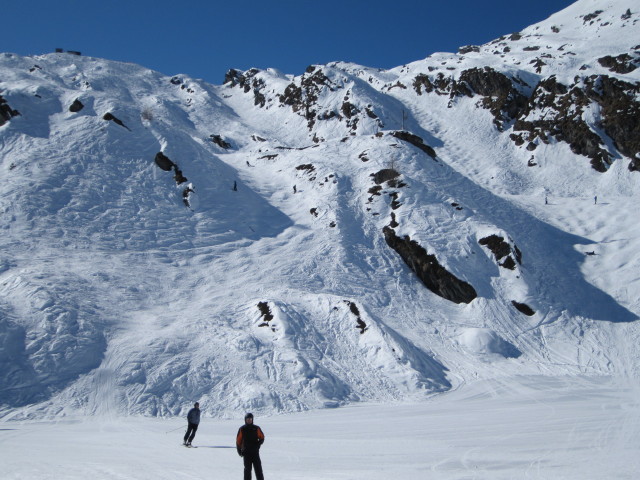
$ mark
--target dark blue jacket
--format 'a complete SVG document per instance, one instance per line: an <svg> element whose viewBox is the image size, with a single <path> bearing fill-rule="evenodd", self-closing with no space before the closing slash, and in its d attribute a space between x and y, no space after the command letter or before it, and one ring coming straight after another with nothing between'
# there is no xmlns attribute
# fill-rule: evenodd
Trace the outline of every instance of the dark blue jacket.
<svg viewBox="0 0 640 480"><path fill-rule="evenodd" d="M188 422L193 424L198 425L200 421L200 410L201 409L193 407L188 413L187 418Z"/></svg>

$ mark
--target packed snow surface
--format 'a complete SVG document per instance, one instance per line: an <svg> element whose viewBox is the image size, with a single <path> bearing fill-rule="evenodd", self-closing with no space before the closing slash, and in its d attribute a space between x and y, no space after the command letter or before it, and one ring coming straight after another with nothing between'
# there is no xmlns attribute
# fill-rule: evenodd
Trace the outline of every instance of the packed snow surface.
<svg viewBox="0 0 640 480"><path fill-rule="evenodd" d="M637 450L640 439L640 384L610 378L573 376L569 377L519 377L478 381L424 402L387 405L363 404L336 409L254 418L266 435L261 455L265 478L321 480L332 479L357 480L386 480L390 478L471 479L558 479L569 480L600 479L632 480L637 478L640 466ZM119 418L107 416L69 417L51 421L0 422L0 460L3 480L39 479L98 480L118 478L122 480L229 479L242 477L242 462L235 449L235 436L244 416L240 413L237 420L203 418L191 449L181 446L186 419Z"/></svg>

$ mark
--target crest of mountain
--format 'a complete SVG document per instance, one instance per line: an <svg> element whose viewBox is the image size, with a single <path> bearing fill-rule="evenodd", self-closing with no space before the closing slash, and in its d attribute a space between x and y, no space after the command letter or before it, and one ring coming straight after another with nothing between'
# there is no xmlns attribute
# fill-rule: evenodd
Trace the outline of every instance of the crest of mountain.
<svg viewBox="0 0 640 480"><path fill-rule="evenodd" d="M168 77L136 65L61 53L27 57L0 54L0 227L0 415L8 419L87 412L175 416L197 399L208 415L227 416L246 409L261 412L295 411L372 400L386 402L424 398L474 378L502 375L639 374L639 230L632 217L640 185L640 12L631 1L581 0L546 20L483 45L469 45L386 71L342 62L310 66L300 77L269 70L229 71L219 86L181 75Z"/></svg>

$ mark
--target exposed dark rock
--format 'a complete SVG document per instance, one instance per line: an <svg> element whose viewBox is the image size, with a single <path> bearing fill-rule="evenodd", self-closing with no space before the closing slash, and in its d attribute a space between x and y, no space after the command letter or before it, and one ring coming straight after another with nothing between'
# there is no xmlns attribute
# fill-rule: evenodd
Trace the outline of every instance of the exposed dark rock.
<svg viewBox="0 0 640 480"><path fill-rule="evenodd" d="M231 144L224 140L224 138L220 135L215 134L217 135L212 134L211 136L210 134L210 140L215 144L219 146L224 149L228 149L231 148Z"/></svg>
<svg viewBox="0 0 640 480"><path fill-rule="evenodd" d="M442 267L434 255L428 254L426 250L408 236L398 237L393 229L387 226L383 230L385 240L390 247L397 252L407 265L418 277L429 290L446 299L456 303L469 303L477 297L477 293L471 285L459 279Z"/></svg>
<svg viewBox="0 0 640 480"><path fill-rule="evenodd" d="M258 302L257 306L261 314L263 322L257 326L262 327L268 326L270 322L274 319L274 317L269 306L267 302Z"/></svg>
<svg viewBox="0 0 640 480"><path fill-rule="evenodd" d="M109 112L105 113L102 120L111 121L125 128L130 131L130 129L119 119Z"/></svg>
<svg viewBox="0 0 640 480"><path fill-rule="evenodd" d="M547 65L541 58L537 58L529 62L533 64L536 70L536 73L542 73L542 67L546 66Z"/></svg>
<svg viewBox="0 0 640 480"><path fill-rule="evenodd" d="M73 103L70 105L69 110L71 112L76 113L80 111L85 107L79 99L75 99Z"/></svg>
<svg viewBox="0 0 640 480"><path fill-rule="evenodd" d="M334 92L337 88L323 72L321 68L310 65L302 76L299 86L294 83L289 84L282 95L279 95L279 99L282 104L291 106L293 111L297 112L307 120L309 130L312 129L318 116L317 107L317 102L319 95L324 88Z"/></svg>
<svg viewBox="0 0 640 480"><path fill-rule="evenodd" d="M443 73L439 72L434 79L424 74L418 74L413 81L413 87L418 95L422 95L423 89L427 93L434 92L439 95L446 95L450 94L452 86L454 82L450 77L446 77Z"/></svg>
<svg viewBox="0 0 640 480"><path fill-rule="evenodd" d="M505 123L516 117L521 110L526 106L527 98L518 91L514 86L511 79L505 75L488 67L483 69L477 68L466 70L462 73L459 80L453 90L451 95L466 95L470 96L474 93L483 96L483 106L491 111L495 118L496 125L500 130Z"/></svg>
<svg viewBox="0 0 640 480"><path fill-rule="evenodd" d="M552 95L542 101L542 106L556 110L556 119L534 122L533 129L538 133L546 131L541 137L544 142L546 135L553 135L559 140L566 141L574 152L591 158L594 169L601 172L606 171L611 162L611 156L604 146L604 142L582 118L582 113L592 100L600 105L601 125L595 125L603 128L605 132L613 141L616 147L623 155L632 158L640 151L640 103L635 99L640 91L640 85L626 82L607 76L592 76L584 79L582 84L577 84L564 95ZM538 99L535 91L530 104L535 105Z"/></svg>
<svg viewBox="0 0 640 480"><path fill-rule="evenodd" d="M380 196L381 194L382 187L383 186L377 185L373 187L371 187L367 192L373 196ZM369 199L372 200L372 198Z"/></svg>
<svg viewBox="0 0 640 480"><path fill-rule="evenodd" d="M360 113L360 110L354 105L347 101L345 101L342 106L341 110L346 118L350 119Z"/></svg>
<svg viewBox="0 0 640 480"><path fill-rule="evenodd" d="M311 164L301 164L296 167L296 170L302 171L306 171L309 173L313 173L311 172L315 171L315 167Z"/></svg>
<svg viewBox="0 0 640 480"><path fill-rule="evenodd" d="M611 157L602 140L585 121L582 114L591 101L585 91L577 85L570 88L556 81L555 75L541 81L534 90L525 108L520 112L520 117L514 124L513 129L517 132L530 132L523 139L530 143L538 139L545 143L549 143L549 137L554 137L558 140L568 143L574 153L591 158L591 163L594 169L601 172L606 171L611 163ZM522 120L535 110L545 110L546 114L542 119L530 121Z"/></svg>
<svg viewBox="0 0 640 480"><path fill-rule="evenodd" d="M356 318L356 326L360 331L363 335L368 328L365 322L361 318L359 310L354 302L349 302L351 301L344 300L344 304L345 302L349 307L351 312Z"/></svg>
<svg viewBox="0 0 640 480"><path fill-rule="evenodd" d="M376 119L378 119L378 117L370 108L371 106L365 108L365 112L369 118Z"/></svg>
<svg viewBox="0 0 640 480"><path fill-rule="evenodd" d="M383 169L377 172L370 175L373 179L376 184L378 185L396 178L401 174L394 169L388 168L387 169Z"/></svg>
<svg viewBox="0 0 640 480"><path fill-rule="evenodd" d="M166 156L161 152L158 152L155 157L155 161L156 163L162 170L167 171L171 171L176 165Z"/></svg>
<svg viewBox="0 0 640 480"><path fill-rule="evenodd" d="M522 139L522 134L515 134L514 133L510 134L510 136L511 140L517 145L515 146L522 146L525 142L523 138Z"/></svg>
<svg viewBox="0 0 640 480"><path fill-rule="evenodd" d="M576 77L575 84L570 87L562 84L553 76L543 79L533 90L529 98L520 93L518 84L530 88L518 78L511 78L486 67L467 70L462 73L458 82L440 73L434 78L421 73L414 78L413 87L418 94L428 93L447 94L451 97L481 95L483 99L480 105L494 113L496 127L502 129L513 121L513 131L509 137L519 146L524 146L532 152L540 142L547 143L553 138L558 141L566 142L574 153L590 158L592 167L599 172L607 171L613 158L602 138L596 132L601 128L612 139L617 149L631 159L630 170L637 170L640 160L635 159L640 150L640 103L636 100L640 86L606 76ZM619 72L630 71L639 63L630 55L625 54L617 57L602 57L600 63ZM596 125L589 125L585 120L584 112L593 101L601 108L601 123ZM527 119L534 110L545 111L545 115L535 120ZM539 58L532 61L539 72L545 63Z"/></svg>
<svg viewBox="0 0 640 480"><path fill-rule="evenodd" d="M423 139L416 135L410 133L406 131L395 131L390 134L394 137L405 141L413 145L421 150L434 159L436 158L436 153L434 149L428 145L424 143Z"/></svg>
<svg viewBox="0 0 640 480"><path fill-rule="evenodd" d="M522 109L526 106L527 98L519 92L514 83L521 83L516 79L512 79L501 73L489 67L468 69L462 72L458 81L439 73L434 79L422 73L416 76L413 83L413 87L420 96L424 90L427 94L433 92L442 95L448 94L451 98L464 96L471 97L478 95L483 97L482 106L490 110L494 116L496 125L500 130L508 122L515 118Z"/></svg>
<svg viewBox="0 0 640 480"><path fill-rule="evenodd" d="M515 300L511 302L514 307L519 311L524 314L528 316L532 316L536 313L532 308L527 305L526 304L517 302Z"/></svg>
<svg viewBox="0 0 640 480"><path fill-rule="evenodd" d="M633 159L640 153L640 102L637 98L640 93L640 84L625 82L612 77L604 76L594 76L586 79L586 93L589 98L596 101L601 107L602 126L605 132L613 141L617 149L624 155Z"/></svg>
<svg viewBox="0 0 640 480"><path fill-rule="evenodd" d="M493 234L479 240L479 244L486 246L494 255L499 265L510 270L514 270L516 266L516 263L513 257L515 257L518 263L521 263L521 252L516 246L512 247L503 237ZM500 262L504 257L504 261Z"/></svg>
<svg viewBox="0 0 640 480"><path fill-rule="evenodd" d="M458 48L458 53L462 55L463 55L474 52L477 53L480 51L480 47L475 45L466 45L468 46L463 46Z"/></svg>
<svg viewBox="0 0 640 480"><path fill-rule="evenodd" d="M231 68L225 75L223 84L227 84L231 87L239 86L245 93L252 91L254 95L254 105L262 107L266 106L266 98L262 91L266 86L264 80L255 76L261 71L254 68L245 72L241 72Z"/></svg>
<svg viewBox="0 0 640 480"><path fill-rule="evenodd" d="M339 114L334 111L328 111L324 112L318 116L318 120L328 120L334 118L342 119L342 118Z"/></svg>
<svg viewBox="0 0 640 480"><path fill-rule="evenodd" d="M178 165L174 165L174 179L178 185L179 185L188 181L188 179L184 176L182 172L177 166Z"/></svg>
<svg viewBox="0 0 640 480"><path fill-rule="evenodd" d="M511 253L511 248L509 244L505 242L503 237L494 234L483 238L479 240L479 244L487 246L492 252L498 261Z"/></svg>
<svg viewBox="0 0 640 480"><path fill-rule="evenodd" d="M398 80L397 82L389 87L389 91L390 90L394 88L397 88L406 89L407 87Z"/></svg>
<svg viewBox="0 0 640 480"><path fill-rule="evenodd" d="M403 205L398 201L398 192L391 192L393 193L389 193L390 199L391 197L391 203L390 205L393 210L399 209L398 208Z"/></svg>
<svg viewBox="0 0 640 480"><path fill-rule="evenodd" d="M235 69L229 69L225 74L223 85L228 83L232 87L238 84L240 80L241 74L242 73Z"/></svg>
<svg viewBox="0 0 640 480"><path fill-rule="evenodd" d="M282 95L279 97L282 104L291 106L293 111L296 112L302 107L303 103L303 93L302 88L298 86L291 82L285 89Z"/></svg>
<svg viewBox="0 0 640 480"><path fill-rule="evenodd" d="M516 264L513 258L509 255L505 260L504 262L500 263L500 266L507 269L511 270L515 270Z"/></svg>
<svg viewBox="0 0 640 480"><path fill-rule="evenodd" d="M21 115L18 111L11 108L3 97L0 94L0 126L4 125L8 121L13 117Z"/></svg>
<svg viewBox="0 0 640 480"><path fill-rule="evenodd" d="M518 245L513 245L513 253L518 263L521 264L522 262L522 253L520 250L517 246Z"/></svg>
<svg viewBox="0 0 640 480"><path fill-rule="evenodd" d="M192 189L190 185L183 190L183 203L184 203L186 207L190 207L190 203L189 199L192 192L194 192L193 187Z"/></svg>
<svg viewBox="0 0 640 480"><path fill-rule="evenodd" d="M162 170L167 171L171 171L173 168L174 174L174 179L177 185L180 185L188 181L188 180L183 174L179 167L165 155L161 152L158 152L155 157L155 162ZM183 198L188 207L188 198L189 194L192 190L188 186L183 192ZM191 190L188 193L187 190Z"/></svg>
<svg viewBox="0 0 640 480"><path fill-rule="evenodd" d="M635 59L628 54L627 53L616 56L618 57L606 56L598 59L598 62L604 67L609 69L610 71L621 74L626 74L631 72L635 70L640 62L637 58Z"/></svg>
<svg viewBox="0 0 640 480"><path fill-rule="evenodd" d="M591 25L596 18L604 11L600 10L598 10L594 12L593 13L582 16L583 20L583 24L585 24L589 21Z"/></svg>

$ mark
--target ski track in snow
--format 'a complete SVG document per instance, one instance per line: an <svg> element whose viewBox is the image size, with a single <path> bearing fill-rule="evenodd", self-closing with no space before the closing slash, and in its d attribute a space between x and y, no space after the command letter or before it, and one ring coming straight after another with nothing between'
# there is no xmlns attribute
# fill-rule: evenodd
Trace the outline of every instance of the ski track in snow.
<svg viewBox="0 0 640 480"><path fill-rule="evenodd" d="M567 86L583 63L591 73L614 74L597 63L597 55L625 52L640 20L625 25L627 35L610 34L604 19L614 26L631 1L582 0L543 23L524 30L522 40L506 40L513 51L496 56L492 42L475 55L440 54L385 72L343 62L316 68L327 78L312 108L345 117L345 98L362 111L373 107L377 118L362 114L355 128L333 116L308 128L308 120L277 96L298 79L271 71L257 72L250 87L208 85L183 75L170 78L134 65L66 55L0 56L0 94L20 114L0 127L0 167L6 179L0 187L0 420L0 463L7 478L229 478L240 473L239 459L229 447L239 411L251 410L262 416L268 439L264 454L267 477L373 479L399 474L445 478L633 478L637 472L640 312L640 228L634 217L640 206L640 175L627 169L629 159L617 158L607 173L597 173L564 143L540 144L535 151L536 167L526 166L533 154L496 130L491 113L477 107L479 99L416 92L412 84L418 72L454 72L480 65L521 74L531 87L554 71ZM479 295L471 304L454 304L428 291L382 237L394 214L398 236L409 235L457 276L473 285ZM197 438L202 449L176 449L181 432L165 434L198 399L207 419ZM495 233L522 250L523 262L510 272L478 240ZM390 133L404 125L437 151L435 159ZM181 185L153 161L159 151L169 157L189 180ZM583 16L605 6L606 12L590 32L601 35L599 43L584 39ZM544 74L532 73L533 43L551 56ZM403 186L384 181L376 193L373 173L396 168ZM512 300L529 304L537 312L529 318L513 309ZM212 135L221 135L232 145L227 149L213 143ZM80 113L67 110L77 97L86 105ZM102 119L113 112L127 127ZM267 305L274 319L268 321L257 305ZM264 107L256 106L257 92L267 95ZM637 82L638 71L617 77ZM565 44L577 54L557 54ZM584 113L594 123L599 112Z"/></svg>
<svg viewBox="0 0 640 480"><path fill-rule="evenodd" d="M363 405L331 410L255 418L267 437L261 453L266 478L301 479L387 479L392 475L453 479L465 478L484 479L570 479L599 478L634 479L640 466L636 451L640 435L638 385L609 378L608 377L527 377L499 378L471 383L457 390L417 404ZM239 421L204 417L194 441L198 449L186 449L180 446L184 428L182 419L107 418L99 416L73 417L57 421L0 422L0 459L3 465L3 479L14 480L27 478L50 479L159 479L232 478L241 475L242 464L233 444Z"/></svg>

